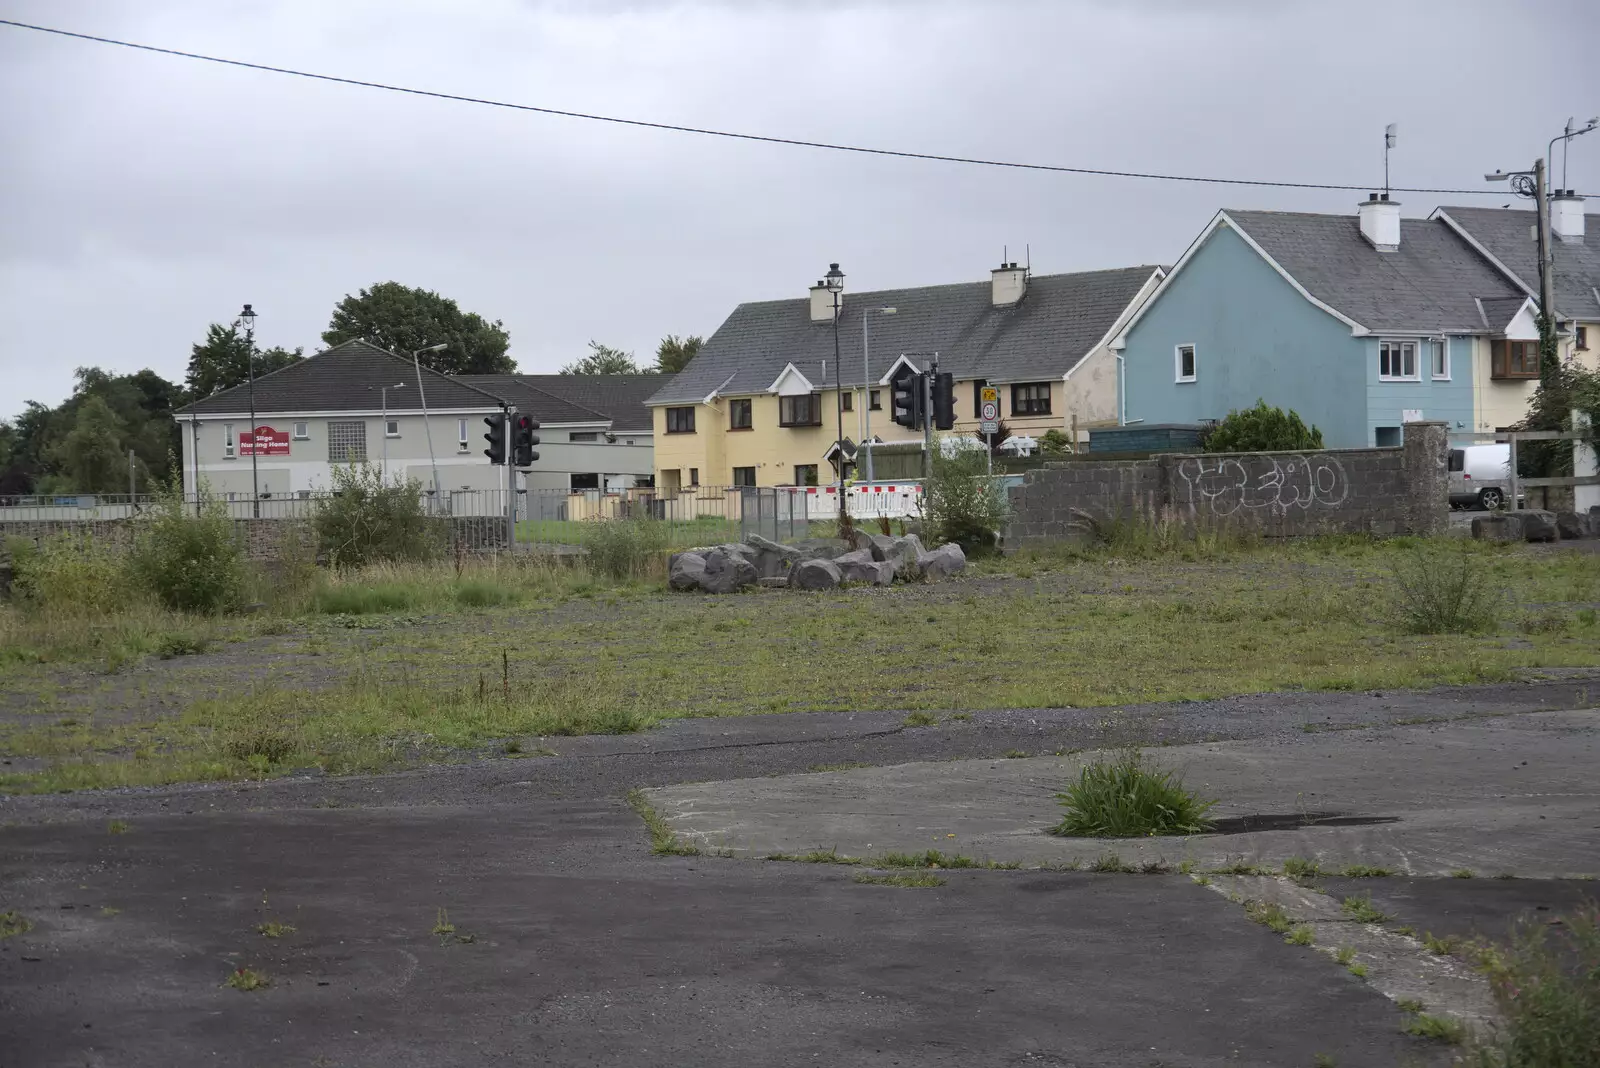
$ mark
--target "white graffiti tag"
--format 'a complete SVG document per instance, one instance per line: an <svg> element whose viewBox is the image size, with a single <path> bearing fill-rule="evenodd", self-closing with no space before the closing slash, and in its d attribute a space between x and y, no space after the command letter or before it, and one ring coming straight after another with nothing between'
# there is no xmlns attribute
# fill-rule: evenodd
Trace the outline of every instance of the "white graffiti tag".
<svg viewBox="0 0 1600 1068"><path fill-rule="evenodd" d="M1176 473L1187 489L1187 504L1192 511L1204 509L1217 516L1232 515L1242 509L1266 509L1277 515L1296 508L1306 510L1315 506L1338 507L1349 497L1349 484L1343 466L1332 456L1319 454L1286 458L1258 455L1230 457L1192 457L1181 460Z"/></svg>

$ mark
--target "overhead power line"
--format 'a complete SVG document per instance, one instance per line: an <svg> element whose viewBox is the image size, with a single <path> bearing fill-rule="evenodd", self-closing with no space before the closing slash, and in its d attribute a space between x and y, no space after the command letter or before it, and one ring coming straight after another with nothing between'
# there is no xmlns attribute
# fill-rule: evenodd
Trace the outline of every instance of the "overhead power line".
<svg viewBox="0 0 1600 1068"><path fill-rule="evenodd" d="M482 98L294 69L144 44L0 18L0 25L75 39L216 64L409 95L633 127L840 152L980 166L1092 176L1222 185L1365 192L1375 187L1370 184L1340 184L1152 173L978 158L870 147L697 127L575 111ZM1392 187L1391 192L1480 196L1504 196L1504 190L1409 187Z"/></svg>

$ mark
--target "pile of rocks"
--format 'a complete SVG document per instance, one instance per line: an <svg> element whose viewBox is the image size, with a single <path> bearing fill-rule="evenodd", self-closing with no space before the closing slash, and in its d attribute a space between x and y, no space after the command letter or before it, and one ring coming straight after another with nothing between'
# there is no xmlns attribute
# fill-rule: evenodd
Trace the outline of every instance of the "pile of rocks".
<svg viewBox="0 0 1600 1068"><path fill-rule="evenodd" d="M1471 525L1472 536L1477 539L1506 542L1549 542L1587 538L1600 536L1600 506L1592 506L1586 514L1574 512L1553 512L1534 509L1496 512L1473 518Z"/></svg>
<svg viewBox="0 0 1600 1068"><path fill-rule="evenodd" d="M960 546L951 543L927 551L915 534L897 538L857 530L850 541L835 539L807 539L787 546L754 534L743 542L688 550L673 554L669 562L669 585L673 590L727 593L758 585L822 591L848 583L888 586L895 581L937 580L963 571L966 561Z"/></svg>

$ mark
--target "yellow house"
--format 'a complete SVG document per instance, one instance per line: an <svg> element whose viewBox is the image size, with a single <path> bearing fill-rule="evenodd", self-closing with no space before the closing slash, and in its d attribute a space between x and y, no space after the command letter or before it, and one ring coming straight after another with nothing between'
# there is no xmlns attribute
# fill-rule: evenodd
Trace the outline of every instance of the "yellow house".
<svg viewBox="0 0 1600 1068"><path fill-rule="evenodd" d="M1008 434L1038 437L1052 429L1083 437L1089 426L1116 422L1116 374L1108 343L1165 275L1156 265L1039 277L1013 262L993 269L989 281L845 294L835 265L836 289L819 280L804 298L740 304L690 363L648 401L654 415L656 486L664 496L700 487L817 485L865 474L866 461L858 442L920 441L921 435L891 421L889 381L899 367L928 371L934 362L955 377L955 426L942 434L975 435L983 386L997 387L1001 419Z"/></svg>

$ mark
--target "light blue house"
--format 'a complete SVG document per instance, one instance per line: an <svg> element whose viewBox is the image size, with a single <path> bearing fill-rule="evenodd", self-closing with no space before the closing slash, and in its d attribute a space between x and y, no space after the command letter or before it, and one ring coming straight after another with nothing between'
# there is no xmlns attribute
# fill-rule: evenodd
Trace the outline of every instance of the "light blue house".
<svg viewBox="0 0 1600 1068"><path fill-rule="evenodd" d="M1505 410L1493 403L1504 362L1491 368L1491 356L1512 340L1535 335L1527 297L1441 220L1401 219L1398 203L1374 195L1355 216L1226 210L1217 214L1111 346L1122 359L1119 416L1122 423L1197 424L1264 401L1295 412L1321 429L1328 448L1399 445L1404 422L1445 420L1456 433L1489 430L1485 413ZM1526 382L1515 382L1516 397L1524 396Z"/></svg>

